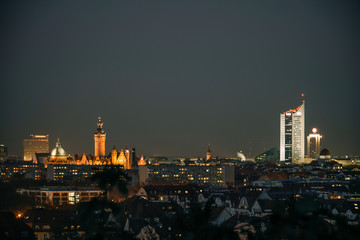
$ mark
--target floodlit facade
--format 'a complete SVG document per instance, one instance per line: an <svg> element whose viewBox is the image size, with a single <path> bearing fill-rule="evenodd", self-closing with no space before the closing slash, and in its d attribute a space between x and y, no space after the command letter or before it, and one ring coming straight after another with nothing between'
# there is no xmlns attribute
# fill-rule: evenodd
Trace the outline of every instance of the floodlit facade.
<svg viewBox="0 0 360 240"><path fill-rule="evenodd" d="M33 161L34 157L35 157L35 153L49 153L49 135L35 135L31 134L30 137L32 138L28 139L24 139L23 143L24 155L24 160L27 161Z"/></svg>
<svg viewBox="0 0 360 240"><path fill-rule="evenodd" d="M101 117L98 117L97 129L95 133L94 134L94 141L95 145L94 150L94 154L95 158L100 158L105 157L105 148L106 134L102 127L103 125L102 120L101 122Z"/></svg>
<svg viewBox="0 0 360 240"><path fill-rule="evenodd" d="M292 164L296 164L304 160L305 150L305 131L304 133L305 125L305 101L303 101L302 104L295 109L291 109L281 114L280 115L280 163Z"/></svg>
<svg viewBox="0 0 360 240"><path fill-rule="evenodd" d="M307 136L307 156L308 158L317 159L318 155L319 156L321 144L321 140L322 136L319 134L317 129L313 127L312 132L312 133Z"/></svg>

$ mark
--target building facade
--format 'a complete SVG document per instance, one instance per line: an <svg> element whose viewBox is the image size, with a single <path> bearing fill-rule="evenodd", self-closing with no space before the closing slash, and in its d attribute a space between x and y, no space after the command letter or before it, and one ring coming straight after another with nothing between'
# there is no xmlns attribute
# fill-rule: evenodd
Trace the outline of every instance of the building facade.
<svg viewBox="0 0 360 240"><path fill-rule="evenodd" d="M295 109L291 109L281 114L280 115L280 163L292 164L296 164L304 160L305 150L305 101L303 101L302 104Z"/></svg>
<svg viewBox="0 0 360 240"><path fill-rule="evenodd" d="M321 140L322 136L319 134L317 129L313 127L312 132L312 133L307 136L307 156L308 158L317 159L318 155L319 156L321 144Z"/></svg>
<svg viewBox="0 0 360 240"><path fill-rule="evenodd" d="M41 180L45 179L46 172L43 164L35 164L31 162L26 161L22 161L20 162L19 162L0 163L0 182L11 182L12 179L17 178L23 178L37 180Z"/></svg>
<svg viewBox="0 0 360 240"><path fill-rule="evenodd" d="M46 177L48 181L64 182L65 181L73 182L82 181L87 179L94 175L95 173L103 171L106 166L107 165L81 165L67 164L65 165L48 165L47 170L47 175Z"/></svg>
<svg viewBox="0 0 360 240"><path fill-rule="evenodd" d="M55 186L46 187L31 189L17 189L17 193L22 195L31 197L39 206L44 206L48 205L53 206L57 206L66 204L76 204L82 202L89 202L93 198L99 197L103 191L92 187L77 187Z"/></svg>
<svg viewBox="0 0 360 240"><path fill-rule="evenodd" d="M32 138L28 139L24 139L23 143L24 155L24 160L27 161L33 161L34 157L35 157L35 153L49 153L49 135L35 135L31 134L30 137Z"/></svg>
<svg viewBox="0 0 360 240"><path fill-rule="evenodd" d="M235 170L234 166L218 166L214 165L210 166L192 166L188 165L186 166L170 164L162 164L158 165L139 165L139 184L147 184L149 183L154 185L163 184L183 185L184 184L193 183L198 185L221 186L225 186L228 184L234 184L235 180L234 175Z"/></svg>

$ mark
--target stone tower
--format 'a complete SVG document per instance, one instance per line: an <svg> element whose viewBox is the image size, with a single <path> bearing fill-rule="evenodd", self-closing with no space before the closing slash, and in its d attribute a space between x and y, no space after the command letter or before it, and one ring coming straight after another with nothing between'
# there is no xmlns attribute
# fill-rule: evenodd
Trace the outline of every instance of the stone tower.
<svg viewBox="0 0 360 240"><path fill-rule="evenodd" d="M131 169L130 154L130 152L127 145L126 144L125 151L126 162L124 167L126 168L124 169Z"/></svg>
<svg viewBox="0 0 360 240"><path fill-rule="evenodd" d="M210 144L208 144L208 150L206 154L206 160L210 160L212 156L212 153L210 148Z"/></svg>
<svg viewBox="0 0 360 240"><path fill-rule="evenodd" d="M95 133L94 132L94 137L95 149L94 154L95 158L100 158L105 156L105 148L106 134L102 127L103 125L102 120L101 122L101 117L98 117L97 129Z"/></svg>
<svg viewBox="0 0 360 240"><path fill-rule="evenodd" d="M113 148L113 149L111 153L111 160L112 164L116 165L117 163L117 151L114 145Z"/></svg>

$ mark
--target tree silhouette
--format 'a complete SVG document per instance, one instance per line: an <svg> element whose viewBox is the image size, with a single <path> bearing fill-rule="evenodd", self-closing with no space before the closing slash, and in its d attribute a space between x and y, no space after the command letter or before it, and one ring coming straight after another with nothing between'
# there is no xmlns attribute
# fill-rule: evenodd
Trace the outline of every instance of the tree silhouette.
<svg viewBox="0 0 360 240"><path fill-rule="evenodd" d="M189 240L196 239L221 240L234 239L238 239L233 229L222 226L224 225L218 226L214 225L211 221L211 209L215 199L211 198L204 204L199 203L194 200L191 201L189 205L188 212L183 209L179 209L176 213L175 220L176 231L181 234L181 239L185 239Z"/></svg>
<svg viewBox="0 0 360 240"><path fill-rule="evenodd" d="M119 205L109 200L109 193L116 189L120 193L126 195L128 194L128 183L131 179L123 170L118 167L111 166L104 169L104 170L93 175L91 179L94 183L97 183L98 187L104 191L103 196L99 198L93 198L89 203L85 204L84 208L82 212L82 221L87 227L88 233L92 234L92 237L89 239L107 239L107 235L111 233L117 235L116 239L130 239L117 225L110 229L107 225L106 227L104 222L98 222L94 221L99 215L107 209L111 209L112 214L119 216L123 215L123 209L120 208Z"/></svg>
<svg viewBox="0 0 360 240"><path fill-rule="evenodd" d="M104 192L105 197L107 197L109 192L115 188L120 192L118 193L126 194L124 195L128 194L128 190L127 185L131 178L121 169L117 167L111 166L112 167L106 168L100 172L98 172L91 177L92 181L98 184L99 188L100 188L105 191Z"/></svg>
<svg viewBox="0 0 360 240"><path fill-rule="evenodd" d="M332 215L328 211L321 209L315 200L311 198L306 198L297 200L291 197L289 200L282 204L277 206L273 209L273 213L270 217L270 225L268 229L265 233L266 239L355 239L359 236L359 231L353 227L349 226L343 219L331 217L336 220L335 226L327 222L323 217Z"/></svg>

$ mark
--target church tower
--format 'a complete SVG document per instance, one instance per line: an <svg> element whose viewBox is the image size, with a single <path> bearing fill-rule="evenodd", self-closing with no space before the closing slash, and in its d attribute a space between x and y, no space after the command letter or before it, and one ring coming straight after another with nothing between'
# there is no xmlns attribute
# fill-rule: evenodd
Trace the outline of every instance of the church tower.
<svg viewBox="0 0 360 240"><path fill-rule="evenodd" d="M100 158L105 156L105 146L106 134L102 127L103 125L102 120L101 122L101 117L98 117L97 129L95 133L94 132L94 137L95 149L94 154L95 158Z"/></svg>
<svg viewBox="0 0 360 240"><path fill-rule="evenodd" d="M117 165L117 151L114 145L113 148L113 149L111 153L111 163L115 165L116 163Z"/></svg>
<svg viewBox="0 0 360 240"><path fill-rule="evenodd" d="M206 154L206 160L210 160L212 156L212 153L210 148L210 144L208 144L208 150Z"/></svg>
<svg viewBox="0 0 360 240"><path fill-rule="evenodd" d="M125 151L126 162L124 167L126 168L124 169L131 169L130 156L130 152L127 145L126 144Z"/></svg>

